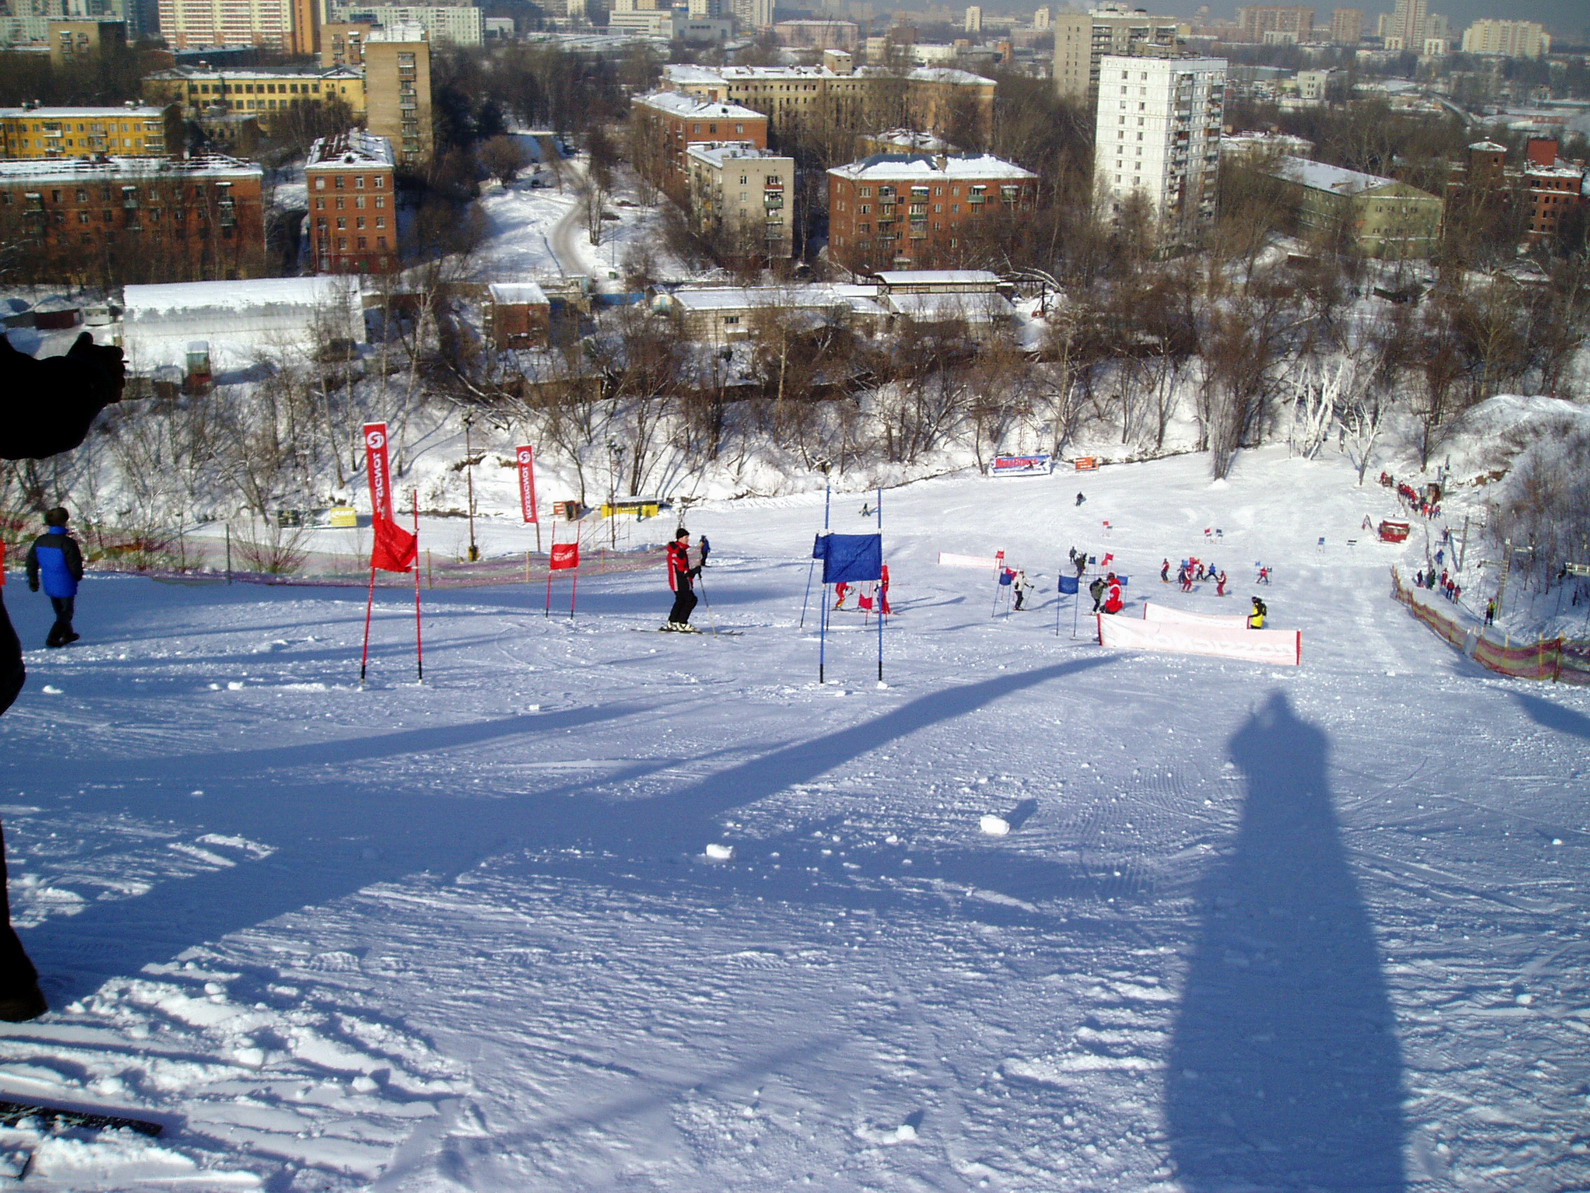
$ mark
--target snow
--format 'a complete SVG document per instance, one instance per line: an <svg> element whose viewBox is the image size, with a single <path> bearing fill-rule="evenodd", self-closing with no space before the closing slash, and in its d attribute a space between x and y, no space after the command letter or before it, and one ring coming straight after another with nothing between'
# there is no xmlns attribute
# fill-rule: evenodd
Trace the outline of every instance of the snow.
<svg viewBox="0 0 1590 1193"><path fill-rule="evenodd" d="M1227 484L1211 487L1204 456L1101 468L1074 507L1075 477L937 478L881 495L895 607L878 684L875 625L836 612L819 687L814 606L801 611L822 494L701 505L687 524L715 544L696 636L652 634L668 603L661 569L582 578L578 617L544 617L538 584L426 593L424 684L415 681L412 607L400 588L378 594L369 686L357 684L365 592L89 576L78 604L80 644L46 652L47 603L12 583L9 606L29 651L30 685L1 725L14 912L55 1011L7 1031L0 1096L133 1114L165 1124L161 1138L0 1128L5 1164L33 1155L26 1187L39 1190L758 1191L1368 1189L1543 1190L1590 1184L1590 950L1583 933L1590 692L1496 678L1441 642L1389 598L1389 565L1422 559L1423 544L1345 543L1395 500L1333 457L1305 464L1271 448L1243 454ZM1053 583L1073 544L1139 576L1124 618L1149 599L1198 613L1241 611L1259 560L1275 568L1270 622L1308 637L1302 668L1100 649ZM1000 551L1040 585L1032 612L993 615L993 575L937 565L939 554ZM1211 555L1233 578L1231 599L1155 584L1160 559ZM529 531L484 499L481 538L495 554L523 549ZM834 529L860 531L867 493L834 497Z"/></svg>

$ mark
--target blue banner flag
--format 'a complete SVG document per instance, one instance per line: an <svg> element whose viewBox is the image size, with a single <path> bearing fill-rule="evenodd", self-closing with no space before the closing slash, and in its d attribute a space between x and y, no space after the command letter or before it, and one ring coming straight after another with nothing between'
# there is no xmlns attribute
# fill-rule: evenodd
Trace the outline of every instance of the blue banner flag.
<svg viewBox="0 0 1590 1193"><path fill-rule="evenodd" d="M860 535L829 534L819 538L813 554L824 561L822 581L825 585L843 582L850 583L882 580L882 547L880 534Z"/></svg>
<svg viewBox="0 0 1590 1193"><path fill-rule="evenodd" d="M1079 590L1079 582L1077 577L1073 576L1061 575L1058 581L1058 591L1062 594L1076 594Z"/></svg>

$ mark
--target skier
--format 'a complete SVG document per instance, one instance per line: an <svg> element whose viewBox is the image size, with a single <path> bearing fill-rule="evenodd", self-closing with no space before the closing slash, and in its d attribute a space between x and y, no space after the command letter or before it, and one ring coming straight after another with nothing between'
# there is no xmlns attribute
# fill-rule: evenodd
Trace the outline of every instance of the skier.
<svg viewBox="0 0 1590 1193"><path fill-rule="evenodd" d="M1487 602L1484 618L1484 625L1489 626L1493 624L1496 611L1496 600L1493 598Z"/></svg>
<svg viewBox="0 0 1590 1193"><path fill-rule="evenodd" d="M26 573L30 591L38 592L42 584L55 612L55 620L48 633L45 644L49 648L65 647L80 638L72 626L76 594L83 575L83 561L78 543L67 532L68 510L56 506L45 513L46 532L38 537L30 547L26 557Z"/></svg>
<svg viewBox="0 0 1590 1193"><path fill-rule="evenodd" d="M1087 561L1086 552L1077 554L1074 558L1074 563L1078 580L1082 577L1085 572L1087 565Z"/></svg>
<svg viewBox="0 0 1590 1193"><path fill-rule="evenodd" d="M1168 557L1162 560L1161 577L1162 583L1169 583L1169 572L1170 564Z"/></svg>
<svg viewBox="0 0 1590 1193"><path fill-rule="evenodd" d="M1095 577L1088 587L1089 593L1093 600L1092 613L1099 613L1106 589L1106 583L1103 577Z"/></svg>
<svg viewBox="0 0 1590 1193"><path fill-rule="evenodd" d="M1265 565L1259 568L1258 579L1258 583L1269 586L1271 582L1271 569Z"/></svg>
<svg viewBox="0 0 1590 1193"><path fill-rule="evenodd" d="M1109 578L1108 597L1104 605L1104 612L1111 615L1118 614L1124 606L1121 583L1117 577L1112 573Z"/></svg>
<svg viewBox="0 0 1590 1193"><path fill-rule="evenodd" d="M1085 496L1081 491L1076 494L1075 506L1080 507L1086 500Z"/></svg>
<svg viewBox="0 0 1590 1193"><path fill-rule="evenodd" d="M1013 582L1014 600L1014 609L1019 612L1025 608L1024 601L1026 593L1032 591L1035 586L1028 579L1024 571L1018 571Z"/></svg>
<svg viewBox="0 0 1590 1193"><path fill-rule="evenodd" d="M1191 592L1193 589L1193 572L1190 564L1184 563L1180 570L1180 575L1182 590L1184 592Z"/></svg>
<svg viewBox="0 0 1590 1193"><path fill-rule="evenodd" d="M698 560L700 568L706 568L710 551L710 544L707 536L703 535L699 537L698 546Z"/></svg>
<svg viewBox="0 0 1590 1193"><path fill-rule="evenodd" d="M889 597L890 576L888 566L883 564L879 586L879 605L881 614L885 616L893 615Z"/></svg>
<svg viewBox="0 0 1590 1193"><path fill-rule="evenodd" d="M1248 628L1256 629L1262 629L1267 615L1267 606L1259 597L1253 596L1251 610L1248 619Z"/></svg>
<svg viewBox="0 0 1590 1193"><path fill-rule="evenodd" d="M848 582L840 581L835 586L836 600L833 609L838 610L843 609L844 603L848 596L850 590L850 586Z"/></svg>
<svg viewBox="0 0 1590 1193"><path fill-rule="evenodd" d="M670 586L676 596L663 630L672 632L695 633L701 632L689 624L689 617L698 600L693 590L694 579L699 575L699 567L692 567L689 559L690 543L688 531L681 526L667 549L667 562Z"/></svg>
<svg viewBox="0 0 1590 1193"><path fill-rule="evenodd" d="M1223 571L1218 573L1217 582L1217 595L1223 597L1226 593L1226 587L1228 580L1227 574Z"/></svg>

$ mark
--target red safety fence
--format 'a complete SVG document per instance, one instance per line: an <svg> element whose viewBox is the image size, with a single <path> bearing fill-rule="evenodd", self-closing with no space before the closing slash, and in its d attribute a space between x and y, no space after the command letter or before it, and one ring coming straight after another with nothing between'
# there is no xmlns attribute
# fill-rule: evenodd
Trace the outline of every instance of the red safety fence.
<svg viewBox="0 0 1590 1193"><path fill-rule="evenodd" d="M1540 638L1536 642L1513 644L1505 640L1499 642L1486 635L1485 627L1471 618L1443 613L1418 597L1417 590L1405 585L1397 568L1392 567L1393 596L1409 608L1410 613L1463 653L1493 672L1512 677L1590 685L1590 642L1559 637L1552 639Z"/></svg>

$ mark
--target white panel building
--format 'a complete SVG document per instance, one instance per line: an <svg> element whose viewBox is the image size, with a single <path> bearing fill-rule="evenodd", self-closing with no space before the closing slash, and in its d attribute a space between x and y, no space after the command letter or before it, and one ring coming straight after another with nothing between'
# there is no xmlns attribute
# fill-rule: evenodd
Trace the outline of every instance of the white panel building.
<svg viewBox="0 0 1590 1193"><path fill-rule="evenodd" d="M1142 193L1160 223L1162 235L1171 242L1190 242L1214 217L1227 62L1216 58L1159 59L1110 55L1101 58L1095 141L1094 188L1100 199L1118 211L1133 193Z"/></svg>

